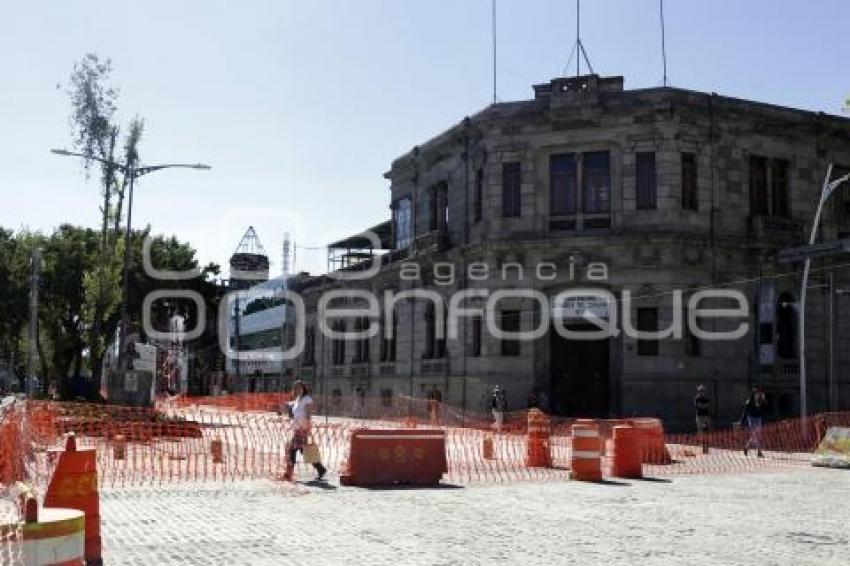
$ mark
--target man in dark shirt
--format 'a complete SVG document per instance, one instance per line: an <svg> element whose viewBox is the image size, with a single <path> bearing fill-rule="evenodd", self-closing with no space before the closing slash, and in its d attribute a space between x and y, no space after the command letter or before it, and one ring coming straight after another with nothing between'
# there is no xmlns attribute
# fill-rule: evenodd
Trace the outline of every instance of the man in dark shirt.
<svg viewBox="0 0 850 566"><path fill-rule="evenodd" d="M694 406L696 413L696 421L697 431L703 451L703 453L708 453L708 444L707 433L710 427L710 401L706 393L706 389L704 385L700 384L697 388L697 393L694 399Z"/></svg>
<svg viewBox="0 0 850 566"><path fill-rule="evenodd" d="M755 447L759 458L763 458L761 431L763 421L767 414L767 403L766 396L761 387L755 385L750 396L745 403L742 412L742 423L749 427L750 431L750 436L744 448L744 455L747 455L750 448Z"/></svg>
<svg viewBox="0 0 850 566"><path fill-rule="evenodd" d="M504 424L505 419L505 415L508 409L508 405L505 390L497 385L494 389L492 398L491 399L491 408L494 419L494 425L496 430L500 432Z"/></svg>

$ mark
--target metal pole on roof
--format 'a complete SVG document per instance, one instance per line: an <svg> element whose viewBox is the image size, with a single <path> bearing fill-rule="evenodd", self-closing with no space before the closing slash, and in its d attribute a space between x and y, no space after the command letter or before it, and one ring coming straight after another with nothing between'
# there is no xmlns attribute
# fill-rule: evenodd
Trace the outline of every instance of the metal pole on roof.
<svg viewBox="0 0 850 566"><path fill-rule="evenodd" d="M492 0L491 4L492 10L492 46L493 56L492 60L493 66L493 103L495 104L497 100L497 46L496 35L497 31L496 24L496 0Z"/></svg>
<svg viewBox="0 0 850 566"><path fill-rule="evenodd" d="M667 67L666 54L665 33L664 10L664 4L663 0L659 0L660 2L660 12L661 34L662 59L663 63L663 86L666 87L667 85Z"/></svg>
<svg viewBox="0 0 850 566"><path fill-rule="evenodd" d="M580 0L576 0L576 47L577 51L580 51L581 44L580 35ZM580 77L580 53L577 52L576 57L576 77Z"/></svg>

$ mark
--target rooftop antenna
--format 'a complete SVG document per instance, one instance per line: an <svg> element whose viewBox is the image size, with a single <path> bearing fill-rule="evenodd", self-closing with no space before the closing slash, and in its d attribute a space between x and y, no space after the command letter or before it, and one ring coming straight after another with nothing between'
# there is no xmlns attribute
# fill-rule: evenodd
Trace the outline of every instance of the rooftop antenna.
<svg viewBox="0 0 850 566"><path fill-rule="evenodd" d="M591 74L595 73L591 64L588 56L580 37L580 0L576 0L576 41L573 46L572 50L564 70L564 74L566 74L574 57L575 57L576 70L575 73L576 77L580 77L580 63L582 56Z"/></svg>
<svg viewBox="0 0 850 566"><path fill-rule="evenodd" d="M579 49L581 48L580 30L580 0L576 0L576 48ZM576 77L580 76L580 57L576 57Z"/></svg>
<svg viewBox="0 0 850 566"><path fill-rule="evenodd" d="M496 24L496 0L491 0L492 16L491 18L492 22L492 51L493 55L492 59L493 67L492 71L493 73L493 103L497 103L497 46L496 35L497 31Z"/></svg>
<svg viewBox="0 0 850 566"><path fill-rule="evenodd" d="M661 39L662 54L663 68L663 86L666 87L667 85L667 63L666 56L665 33L664 10L664 0L659 0L660 6Z"/></svg>

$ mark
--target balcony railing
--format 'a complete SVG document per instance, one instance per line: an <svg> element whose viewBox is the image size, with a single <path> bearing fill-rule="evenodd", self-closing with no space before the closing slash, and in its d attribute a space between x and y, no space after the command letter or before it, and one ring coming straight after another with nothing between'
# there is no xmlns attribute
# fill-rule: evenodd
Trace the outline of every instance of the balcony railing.
<svg viewBox="0 0 850 566"><path fill-rule="evenodd" d="M750 237L759 238L764 238L779 237L785 239L798 239L802 237L803 223L793 219L773 216L757 215L748 217L748 230Z"/></svg>
<svg viewBox="0 0 850 566"><path fill-rule="evenodd" d="M445 230L434 230L417 237L413 240L411 247L412 254L416 255L439 252L448 248L450 244L448 236Z"/></svg>
<svg viewBox="0 0 850 566"><path fill-rule="evenodd" d="M436 360L423 360L421 366L422 375L446 375L448 370L448 364L446 359L440 359Z"/></svg>
<svg viewBox="0 0 850 566"><path fill-rule="evenodd" d="M352 365L349 370L350 376L355 377L365 377L369 375L369 367L368 363L357 362L356 365Z"/></svg>
<svg viewBox="0 0 850 566"><path fill-rule="evenodd" d="M549 230L554 231L595 230L611 228L611 217L610 213L574 213L576 214L560 215L550 217L549 224Z"/></svg>

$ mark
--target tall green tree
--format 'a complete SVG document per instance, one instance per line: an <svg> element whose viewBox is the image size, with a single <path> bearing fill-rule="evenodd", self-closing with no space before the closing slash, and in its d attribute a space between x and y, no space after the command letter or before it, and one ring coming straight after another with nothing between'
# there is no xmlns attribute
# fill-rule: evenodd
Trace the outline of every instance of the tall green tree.
<svg viewBox="0 0 850 566"><path fill-rule="evenodd" d="M94 162L100 165L103 202L101 206L101 246L98 261L84 276L84 309L93 376L99 376L102 369L102 361L108 344L118 325L121 290L123 243L121 223L126 188L130 181L127 171L138 162L138 145L143 133L143 121L138 116L131 121L121 157L116 156L116 145L120 130L115 121L118 92L110 83L112 68L111 60L89 53L75 64L70 80L71 118L73 144L86 158L87 173ZM121 159L124 169L115 167L116 159ZM113 206L113 197L117 198L117 206Z"/></svg>
<svg viewBox="0 0 850 566"><path fill-rule="evenodd" d="M14 232L0 227L0 360L5 360L18 367L22 364L24 357L21 341L22 334L28 318L28 291L29 253Z"/></svg>
<svg viewBox="0 0 850 566"><path fill-rule="evenodd" d="M86 276L93 269L100 250L99 234L93 230L63 224L43 244L42 289L39 314L42 336L49 341L51 348L50 366L45 378L55 385L62 398L68 396L68 376L81 377L84 364L83 354L87 347L84 311L86 300Z"/></svg>
<svg viewBox="0 0 850 566"><path fill-rule="evenodd" d="M0 228L0 359L14 359L20 364L25 364L28 345L27 338L30 254L36 245L42 249L43 264L40 285L38 350L40 365L37 369L45 392L52 384L64 399L71 395L70 380L86 375L95 375L99 364L90 352L105 348L109 338L105 336L93 348L90 324L96 297L108 297L112 304L100 306L101 310L113 313L108 325L114 329L118 316L123 238L119 240L112 264L103 264L100 231L65 224L47 236L27 231L14 232ZM132 234L129 311L137 328L141 328L141 315L144 298L153 291L165 288L193 289L202 295L209 320L217 313L218 290L212 279L220 270L212 263L200 269L201 277L186 281L161 281L150 277L144 271L141 253L143 240L150 235L150 227ZM151 250L152 262L158 269L182 271L198 267L195 251L191 246L172 237L155 236ZM158 330L167 330L167 319L176 311L187 317L187 327L193 328L197 323L199 313L192 301L171 300L154 302L152 318ZM111 278L111 294L92 287ZM212 353L216 342L207 338Z"/></svg>

